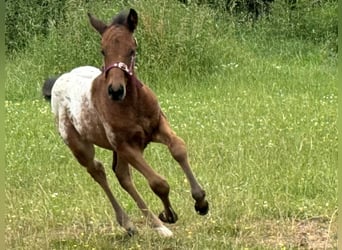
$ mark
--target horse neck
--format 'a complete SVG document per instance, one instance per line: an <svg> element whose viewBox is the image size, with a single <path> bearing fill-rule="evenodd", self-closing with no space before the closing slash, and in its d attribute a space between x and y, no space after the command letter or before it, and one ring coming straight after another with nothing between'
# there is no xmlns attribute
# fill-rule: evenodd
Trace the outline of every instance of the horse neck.
<svg viewBox="0 0 342 250"><path fill-rule="evenodd" d="M134 74L133 77L128 83L126 87L127 93L126 98L130 100L131 104L137 106L137 110L142 108L144 109L148 107L152 109L160 109L157 98L153 91L147 86L142 83Z"/></svg>
<svg viewBox="0 0 342 250"><path fill-rule="evenodd" d="M139 100L139 96L142 94L140 90L136 85L136 79L137 79L135 75L132 75L128 81L126 87L126 98L129 99L135 103L138 98Z"/></svg>

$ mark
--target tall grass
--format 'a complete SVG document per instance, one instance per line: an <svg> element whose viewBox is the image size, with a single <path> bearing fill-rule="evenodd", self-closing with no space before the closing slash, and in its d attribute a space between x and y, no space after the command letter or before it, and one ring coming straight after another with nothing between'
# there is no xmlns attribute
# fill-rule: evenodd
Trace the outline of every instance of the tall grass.
<svg viewBox="0 0 342 250"><path fill-rule="evenodd" d="M147 0L127 2L99 1L95 3L76 1L65 1L65 17L61 23L51 25L47 36L35 35L25 50L11 55L6 66L7 77L6 88L6 177L5 190L7 211L6 220L6 245L8 249L236 249L247 247L267 249L284 248L336 248L337 169L337 120L336 51L327 39L317 39L310 35L300 35L299 28L292 35L289 20L283 18L288 14L276 1L274 15L254 23L230 16L217 10L194 4L184 5L174 1ZM49 106L42 100L40 92L43 79L51 75L57 75L80 65L101 66L100 38L88 23L86 12L90 11L98 17L109 22L114 14L124 7L134 7L139 13L139 23L136 35L139 47L138 76L157 93L161 106L176 132L187 141L192 168L207 192L211 210L206 217L196 215L186 179L178 166L171 158L166 148L160 145L151 145L145 152L146 159L155 169L167 178L171 187L171 200L180 218L178 222L170 227L176 235L173 239L160 239L147 225L133 201L119 186L110 169L111 153L97 148L97 157L104 162L113 192L139 229L139 236L128 239L115 222L113 211L101 189L78 164L57 134ZM139 190L152 210L158 213L162 206L142 177L134 171L134 179ZM333 2L328 2L319 14L326 27L334 26L337 19ZM326 38L334 38L334 31L329 29ZM312 18L309 13L305 13L304 20ZM296 24L302 21L297 15Z"/></svg>
<svg viewBox="0 0 342 250"><path fill-rule="evenodd" d="M163 76L171 74L179 76L179 80L187 83L192 79L203 76L202 72L214 73L221 64L222 53L214 42L217 38L223 46L231 40L225 30L219 30L215 23L215 14L209 9L199 8L195 5L186 7L176 2L170 3L166 1L162 4L151 1L141 1L133 5L139 13L139 27L136 35L139 42L138 70L143 78L150 82L153 86L158 87L157 82L165 80ZM29 48L18 57L13 59L13 67L25 58L24 62L29 70L13 69L8 70L10 79L25 74L25 78L30 80L30 84L36 83L35 88L30 88L31 92L26 92L27 84L8 87L6 93L8 99L20 99L22 94L37 98L39 94L40 84L44 77L51 75L57 75L79 65L92 65L102 67L102 58L100 52L100 37L90 26L85 12L91 11L101 19L110 21L113 15L119 12L120 8L104 1L104 5L86 6L70 6L70 14L66 14L66 18L64 22L51 28L50 34L47 38L37 35L31 43ZM230 51L235 46L228 46ZM220 38L224 32L225 39ZM72 29L72 36L68 35ZM41 50L44 53L36 53ZM38 65L32 62L40 62ZM194 17L197 21L193 22Z"/></svg>

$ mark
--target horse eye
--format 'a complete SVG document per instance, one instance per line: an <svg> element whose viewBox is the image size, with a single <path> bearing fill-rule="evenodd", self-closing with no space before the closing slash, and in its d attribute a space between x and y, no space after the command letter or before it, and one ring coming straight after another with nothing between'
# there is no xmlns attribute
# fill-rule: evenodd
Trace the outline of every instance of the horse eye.
<svg viewBox="0 0 342 250"><path fill-rule="evenodd" d="M101 50L102 55L105 56L105 54L104 50Z"/></svg>

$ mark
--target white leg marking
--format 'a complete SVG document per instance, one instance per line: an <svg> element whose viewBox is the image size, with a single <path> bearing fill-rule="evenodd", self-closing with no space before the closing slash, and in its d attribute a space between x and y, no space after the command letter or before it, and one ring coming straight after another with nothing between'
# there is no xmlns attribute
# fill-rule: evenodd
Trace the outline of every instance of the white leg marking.
<svg viewBox="0 0 342 250"><path fill-rule="evenodd" d="M166 237L172 237L173 235L172 231L167 228L166 226L162 225L160 226L159 226L155 228L154 228L161 236Z"/></svg>

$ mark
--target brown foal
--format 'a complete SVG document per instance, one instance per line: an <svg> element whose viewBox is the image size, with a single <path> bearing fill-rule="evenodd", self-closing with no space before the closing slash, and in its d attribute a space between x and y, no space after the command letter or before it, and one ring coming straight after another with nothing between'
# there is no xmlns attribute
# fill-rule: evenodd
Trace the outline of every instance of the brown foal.
<svg viewBox="0 0 342 250"><path fill-rule="evenodd" d="M124 12L116 16L111 24L107 25L103 22L88 14L91 24L102 36L101 46L104 57L104 67L103 72L91 66L80 67L62 75L51 85L51 81L43 87L44 94L47 99L51 97L52 110L56 117L59 133L78 161L104 190L110 201L115 211L118 223L131 235L137 230L110 190L102 163L95 159L94 145L113 151L113 160L112 167L121 186L129 193L148 220L151 226L163 236L172 236L172 232L161 222L172 223L177 222L177 215L173 209L169 197L169 186L165 178L154 171L144 159L143 152L148 143L155 142L165 144L173 157L179 164L183 170L190 184L192 197L195 201L195 209L199 214L204 215L208 212L209 205L205 198L205 192L200 186L191 170L188 160L186 147L184 141L174 133L162 111L155 95L150 88L140 82L134 72L135 55L137 44L133 35L138 23L138 15L134 9L130 9L128 13ZM131 179L130 166L132 166L146 178L151 189L162 201L164 208L158 217L152 213L136 189Z"/></svg>

